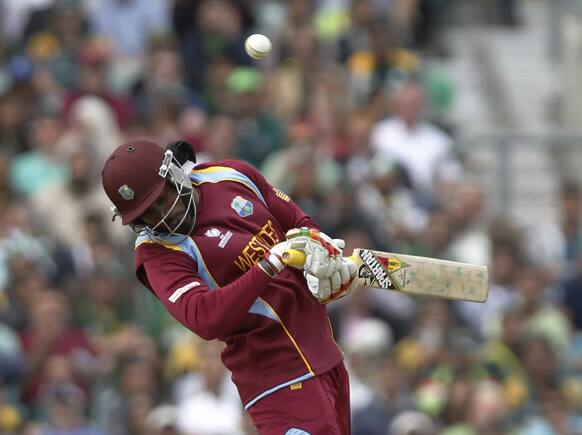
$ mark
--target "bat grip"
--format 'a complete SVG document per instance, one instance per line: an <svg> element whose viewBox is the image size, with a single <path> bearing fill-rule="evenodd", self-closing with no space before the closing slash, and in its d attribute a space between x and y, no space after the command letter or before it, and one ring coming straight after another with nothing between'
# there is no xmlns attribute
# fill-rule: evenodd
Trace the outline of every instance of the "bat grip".
<svg viewBox="0 0 582 435"><path fill-rule="evenodd" d="M283 252L282 257L283 262L287 265L297 268L302 268L306 260L306 254L301 251L293 249L288 249Z"/></svg>

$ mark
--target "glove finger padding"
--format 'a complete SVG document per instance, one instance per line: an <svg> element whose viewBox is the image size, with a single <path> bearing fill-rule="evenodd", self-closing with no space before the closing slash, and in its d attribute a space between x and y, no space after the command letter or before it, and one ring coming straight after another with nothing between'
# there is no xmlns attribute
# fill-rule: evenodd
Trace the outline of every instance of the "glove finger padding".
<svg viewBox="0 0 582 435"><path fill-rule="evenodd" d="M330 258L328 252L318 242L301 238L300 240L292 239L291 242L291 248L301 250L306 253L306 260L303 266L304 270L318 278L329 278L333 272L337 269L337 263L335 263L333 258Z"/></svg>
<svg viewBox="0 0 582 435"><path fill-rule="evenodd" d="M342 255L345 248L345 241L342 239L333 239L333 241L336 246L340 251L340 255Z"/></svg>
<svg viewBox="0 0 582 435"><path fill-rule="evenodd" d="M351 257L343 257L341 258L342 264L342 270L344 270L344 266L347 270L348 280L356 277L357 271L357 267ZM342 284L346 284L345 283L342 279Z"/></svg>
<svg viewBox="0 0 582 435"><path fill-rule="evenodd" d="M329 279L330 281L331 288L331 292L332 294L336 292L341 286L342 285L340 272L336 271L335 270Z"/></svg>
<svg viewBox="0 0 582 435"><path fill-rule="evenodd" d="M347 295L357 287L356 279L357 270L355 263L349 258L340 257L340 266L337 270L333 272L329 278L319 278L306 272L304 272L310 292L321 303L326 304Z"/></svg>
<svg viewBox="0 0 582 435"><path fill-rule="evenodd" d="M307 273L304 273L309 289L313 296L321 302L330 298L332 293L332 289L331 282L329 278L325 279L319 279L316 277Z"/></svg>
<svg viewBox="0 0 582 435"><path fill-rule="evenodd" d="M320 273L319 274L314 270L313 274L316 276L326 278L331 277L334 273L338 271L338 270L341 265L341 257L338 256L334 257L329 257L325 255L320 259L319 268Z"/></svg>
<svg viewBox="0 0 582 435"><path fill-rule="evenodd" d="M348 283L352 276L347 262L343 261L342 257L341 265L339 269L340 278L341 280L341 284L344 285Z"/></svg>

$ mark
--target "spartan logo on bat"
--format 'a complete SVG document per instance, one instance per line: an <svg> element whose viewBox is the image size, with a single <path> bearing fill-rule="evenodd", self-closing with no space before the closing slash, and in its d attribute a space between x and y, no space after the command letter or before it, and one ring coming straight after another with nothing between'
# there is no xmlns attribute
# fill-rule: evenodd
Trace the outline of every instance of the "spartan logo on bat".
<svg viewBox="0 0 582 435"><path fill-rule="evenodd" d="M364 279L367 285L373 286L376 281L379 287L385 289L392 289L394 286L389 277L386 271L370 250L364 250L359 253L360 257L364 263L360 268L358 274L359 277Z"/></svg>

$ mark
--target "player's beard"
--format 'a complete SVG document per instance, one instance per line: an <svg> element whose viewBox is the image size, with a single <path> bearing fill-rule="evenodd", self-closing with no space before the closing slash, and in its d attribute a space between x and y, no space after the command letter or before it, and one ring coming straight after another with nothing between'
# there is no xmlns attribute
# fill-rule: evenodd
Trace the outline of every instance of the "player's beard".
<svg viewBox="0 0 582 435"><path fill-rule="evenodd" d="M189 192L189 194L182 196L179 199L184 206L184 213L174 218L168 227L173 228L173 233L189 236L195 226L196 218L196 213L197 209L196 205L197 199L197 192L194 190Z"/></svg>
<svg viewBox="0 0 582 435"><path fill-rule="evenodd" d="M190 206L192 207L186 212L186 216L183 215L174 219L173 222L169 223L169 228L176 228L172 231L177 234L188 235L190 234L194 226L196 218L194 206ZM180 223L181 219L183 221Z"/></svg>

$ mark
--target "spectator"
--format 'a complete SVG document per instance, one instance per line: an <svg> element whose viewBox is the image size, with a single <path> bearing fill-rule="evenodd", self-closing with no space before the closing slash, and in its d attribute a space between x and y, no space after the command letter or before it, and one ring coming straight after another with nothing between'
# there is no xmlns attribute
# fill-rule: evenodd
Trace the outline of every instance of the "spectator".
<svg viewBox="0 0 582 435"><path fill-rule="evenodd" d="M412 401L410 395L410 389L406 378L392 357L388 356L384 356L380 360L375 374L377 379L373 379L373 388L374 396L365 407L354 413L353 420L353 431L354 435L368 435L388 433L388 430L395 421L398 415L402 412L412 407Z"/></svg>
<svg viewBox="0 0 582 435"><path fill-rule="evenodd" d="M481 188L476 184L468 182L462 182L450 188L449 212L451 219L451 223L455 229L448 251L448 255L452 260L477 264L488 265L490 253L490 238L488 234L485 198Z"/></svg>
<svg viewBox="0 0 582 435"><path fill-rule="evenodd" d="M451 222L451 217L446 211L439 209L435 209L428 215L426 225L420 237L415 237L413 241L407 246L403 248L403 252L407 252L413 255L423 256L437 258L447 259L449 254L449 245L453 236L454 232Z"/></svg>
<svg viewBox="0 0 582 435"><path fill-rule="evenodd" d="M28 145L25 136L24 126L25 122L32 112L32 108L28 106L16 95L9 93L3 93L0 97L0 143L3 151L9 155L20 153L28 149Z"/></svg>
<svg viewBox="0 0 582 435"><path fill-rule="evenodd" d="M7 111L2 116L3 144L9 153L25 151L30 146L26 141L26 130L24 127L27 121L39 112L39 107L37 102L40 97L39 92L35 85L34 79L36 68L31 58L24 55L15 55L6 60L5 73L6 74L4 88L2 91L2 109Z"/></svg>
<svg viewBox="0 0 582 435"><path fill-rule="evenodd" d="M86 42L83 47L79 56L77 79L76 87L70 90L65 97L62 106L65 117L68 116L75 102L82 97L88 95L95 96L101 98L114 110L117 121L120 128L125 128L133 115L133 109L132 101L127 97L114 92L108 80L108 76L113 60L113 55L108 47L100 39L93 39ZM143 0L131 0L131 2L137 1L140 2ZM111 0L111 2L118 0Z"/></svg>
<svg viewBox="0 0 582 435"><path fill-rule="evenodd" d="M180 433L176 426L176 410L174 406L170 405L159 405L148 414L146 418L146 427L147 431L145 435L179 435Z"/></svg>
<svg viewBox="0 0 582 435"><path fill-rule="evenodd" d="M15 192L26 198L30 198L42 188L52 185L62 183L68 179L69 175L63 156L59 149L59 141L62 137L63 129L62 120L52 113L41 113L36 116L31 123L28 135L28 140L32 148L29 152L19 155L13 160L10 171L11 183ZM35 178L31 178L30 174L35 174Z"/></svg>
<svg viewBox="0 0 582 435"><path fill-rule="evenodd" d="M522 344L520 351L520 358L523 362L528 381L528 387L529 393L527 397L528 401L525 405L529 414L537 412L543 400L545 394L550 391L561 388L563 380L562 374L559 370L559 365L557 356L550 342L542 337L529 336Z"/></svg>
<svg viewBox="0 0 582 435"><path fill-rule="evenodd" d="M393 158L403 168L410 179L415 196L421 205L428 207L435 202L440 186L460 179L462 170L458 160L454 157L451 138L445 133L424 120L425 102L424 92L420 84L413 82L407 82L400 87L391 98L393 116L378 123L372 133L372 147L381 155Z"/></svg>
<svg viewBox="0 0 582 435"><path fill-rule="evenodd" d="M284 139L282 126L279 120L265 108L264 78L258 70L248 67L236 67L227 77L226 86L228 90L228 107L238 123L237 136L237 147L238 157L258 167L262 164L266 156L272 152L281 149L284 145Z"/></svg>
<svg viewBox="0 0 582 435"><path fill-rule="evenodd" d="M575 434L582 433L582 417L571 412L562 394L556 390L548 390L542 398L541 409L541 415L530 417L527 422L522 433L525 435L551 435L563 433L568 433Z"/></svg>
<svg viewBox="0 0 582 435"><path fill-rule="evenodd" d="M426 224L426 212L417 206L410 191L406 186L402 173L395 163L390 158L382 157L373 157L367 171L367 182L361 184L356 194L359 206L363 212L378 230L379 235L390 241L394 246L401 246L414 240L421 232Z"/></svg>
<svg viewBox="0 0 582 435"><path fill-rule="evenodd" d="M582 256L580 256L578 260L578 264L573 277L566 281L563 285L563 292L562 303L567 313L570 317L576 330L578 331L582 330L582 302L579 296L582 292Z"/></svg>
<svg viewBox="0 0 582 435"><path fill-rule="evenodd" d="M313 30L310 25L302 24L290 29L290 37L282 42L281 51L282 61L274 73L272 81L272 96L274 112L285 122L292 122L304 118L309 109L311 90L311 76L320 66L319 48ZM310 3L302 1L297 3Z"/></svg>
<svg viewBox="0 0 582 435"><path fill-rule="evenodd" d="M236 135L236 122L231 116L225 115L216 115L210 120L204 142L204 152L200 157L200 162L211 161L218 161L227 159L238 154L238 147Z"/></svg>
<svg viewBox="0 0 582 435"><path fill-rule="evenodd" d="M353 112L348 116L346 132L347 143L345 155L341 155L338 159L345 167L346 175L350 183L357 185L365 181L369 165L374 154L370 145L370 137L373 121L368 113L361 112Z"/></svg>
<svg viewBox="0 0 582 435"><path fill-rule="evenodd" d="M552 274L552 279L568 279L575 273L576 260L582 253L582 192L577 184L566 180L562 185L560 191L559 216L557 221L543 223L543 228L538 227L530 229L528 241L529 254L531 259L541 266L549 266L548 272Z"/></svg>
<svg viewBox="0 0 582 435"><path fill-rule="evenodd" d="M102 392L103 396L100 401L100 413L104 419L103 426L107 428L107 435L118 435L130 433L142 434L147 432L147 416L153 411L157 396L160 392L160 375L157 351L154 344L150 340L141 343L141 349L134 348L134 352L126 358L118 365L119 371L118 382L110 383L107 391Z"/></svg>
<svg viewBox="0 0 582 435"><path fill-rule="evenodd" d="M272 152L266 157L262 167L266 178L274 185L284 191L294 195L296 191L301 196L300 200L311 201L316 204L322 200L322 196L328 193L339 184L342 175L340 166L333 160L331 156L323 150L315 147L314 143L316 134L312 125L305 122L299 122L289 127L288 138L289 146ZM301 204L313 213L313 205ZM314 167L317 161L317 168Z"/></svg>
<svg viewBox="0 0 582 435"><path fill-rule="evenodd" d="M68 124L69 128L62 140L62 146L66 152L73 153L82 148L86 148L88 153L94 157L95 161L94 166L98 167L104 161L106 154L110 152L111 148L110 144L120 139L122 135L117 123L115 112L107 102L102 98L90 95L86 95L79 98L72 104L68 116Z"/></svg>
<svg viewBox="0 0 582 435"><path fill-rule="evenodd" d="M87 405L87 399L85 393L79 388L73 384L67 383L61 383L50 387L43 393L43 400L48 416L48 424L40 426L39 435L105 435L105 432L86 420L85 413L85 409Z"/></svg>
<svg viewBox="0 0 582 435"><path fill-rule="evenodd" d="M374 399L376 380L373 375L377 372L378 365L383 355L387 353L393 342L393 334L390 328L382 321L369 317L363 317L359 319L350 319L352 323L350 329L345 332L342 340L348 359L348 370L350 374L350 398L352 411L356 413L369 407Z"/></svg>
<svg viewBox="0 0 582 435"><path fill-rule="evenodd" d="M132 100L135 106L137 116L147 120L152 119L159 108L157 108L167 100L176 100L178 105L203 105L201 98L187 88L183 78L184 70L181 57L174 40L168 37L154 40L150 43L148 58L142 75L133 86L131 90Z"/></svg>
<svg viewBox="0 0 582 435"><path fill-rule="evenodd" d="M6 288L13 283L18 283L21 278L42 277L42 281L52 277L56 270L56 265L53 259L51 250L36 236L30 212L22 203L16 202L11 205L0 219L2 226L0 232L0 288Z"/></svg>
<svg viewBox="0 0 582 435"><path fill-rule="evenodd" d="M547 284L547 279L542 272L535 268L526 268L519 273L517 288L518 287L521 308L527 318L526 323L527 330L530 334L544 338L552 347L552 349L558 359L562 358L564 354L570 345L571 335L571 324L561 309L550 302L544 297Z"/></svg>
<svg viewBox="0 0 582 435"><path fill-rule="evenodd" d="M179 46L185 63L186 83L196 91L203 91L207 80L211 80L213 73L212 64L218 60L223 60L232 65L250 65L250 59L244 51L244 39L242 31L242 17L240 11L232 2L225 0L202 0L194 11L195 15L195 25L189 26L188 30L178 35Z"/></svg>
<svg viewBox="0 0 582 435"><path fill-rule="evenodd" d="M227 434L237 434L240 426L243 411L235 388L226 369L218 362L223 345L217 341L211 342L198 341L198 347L200 354L200 362L199 373L189 375L184 379L177 381L177 401L178 405L176 421L178 428L185 433L194 433L202 435Z"/></svg>
<svg viewBox="0 0 582 435"><path fill-rule="evenodd" d="M488 303L482 306L471 305L459 300L456 305L463 320L469 327L475 336L480 336L484 335L494 339L499 332L494 328L499 325L491 320L507 309L517 300L516 282L521 266L519 250L512 246L506 239L506 243L500 243L493 246L491 256L491 265L489 266L490 280Z"/></svg>
<svg viewBox="0 0 582 435"><path fill-rule="evenodd" d="M395 417L388 432L388 435L432 435L436 433L436 428L429 416L417 411L403 411Z"/></svg>
<svg viewBox="0 0 582 435"><path fill-rule="evenodd" d="M92 4L93 8L89 14L92 31L96 34L106 38L116 50L119 57L140 57L144 56L149 38L154 35L167 32L169 28L169 16L166 2L151 2L147 0L128 0L124 1L114 0L105 0Z"/></svg>
<svg viewBox="0 0 582 435"><path fill-rule="evenodd" d="M368 41L366 45L355 51L347 60L347 67L350 73L350 85L353 99L360 105L366 104L371 96L379 92L391 92L404 81L417 78L420 72L421 62L417 55L410 51L400 47L390 26L388 26L386 17L378 16L368 23L367 28ZM361 1L357 3L367 3Z"/></svg>
<svg viewBox="0 0 582 435"><path fill-rule="evenodd" d="M471 395L466 398L465 406L466 414L461 423L447 427L440 433L448 435L460 433L467 434L484 434L507 433L511 428L507 419L509 412L503 396L502 390L500 386L492 382L486 381L483 381L471 386Z"/></svg>
<svg viewBox="0 0 582 435"><path fill-rule="evenodd" d="M9 206L15 199L15 195L12 189L10 182L9 174L10 170L10 159L6 152L0 152L0 210L6 210Z"/></svg>
<svg viewBox="0 0 582 435"><path fill-rule="evenodd" d="M58 84L66 89L70 89L75 85L77 69L77 60L87 36L87 29L85 15L85 11L78 2L67 0L56 0L36 10L30 15L25 32L25 40L29 50L35 60L49 70ZM47 50L48 45L51 49Z"/></svg>
<svg viewBox="0 0 582 435"><path fill-rule="evenodd" d="M520 310L514 308L503 312L501 335L486 343L481 350L480 358L491 378L502 384L504 388L504 397L508 406L514 409L518 409L523 406L528 394L527 379L524 366L520 360L521 348L526 337L525 322L526 318Z"/></svg>
<svg viewBox="0 0 582 435"><path fill-rule="evenodd" d="M22 345L27 357L28 364L23 382L23 398L29 404L34 405L39 398L43 388L50 379L50 363L57 361L53 357L65 358L63 363L69 367L70 376L75 378L65 380L77 382L87 391L89 390L89 381L93 364L97 355L83 332L71 325L71 307L65 296L54 291L46 291L36 297L35 303L30 305L30 325L21 332Z"/></svg>
<svg viewBox="0 0 582 435"><path fill-rule="evenodd" d="M94 165L95 160L90 150L80 147L70 154L68 163L70 178L66 183L50 185L42 188L30 199L34 212L43 217L41 224L45 225L45 230L54 236L56 240L64 244L73 251L85 249L87 241L87 234L85 226L85 220L88 215L95 214L106 220L110 219L109 203L100 186L95 184L95 177L96 173ZM116 226L111 225L107 227L109 238L118 237L125 238L125 232L121 233L115 231Z"/></svg>

